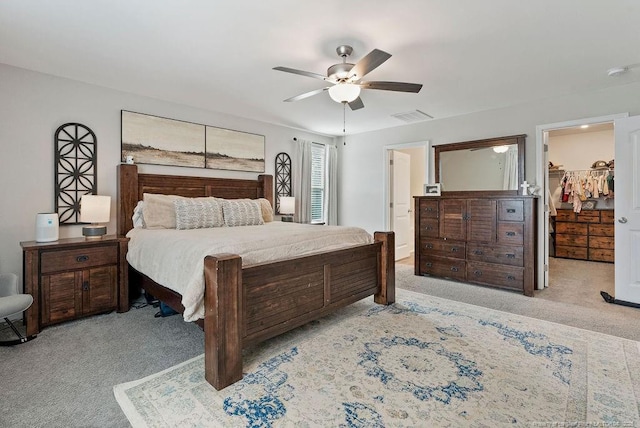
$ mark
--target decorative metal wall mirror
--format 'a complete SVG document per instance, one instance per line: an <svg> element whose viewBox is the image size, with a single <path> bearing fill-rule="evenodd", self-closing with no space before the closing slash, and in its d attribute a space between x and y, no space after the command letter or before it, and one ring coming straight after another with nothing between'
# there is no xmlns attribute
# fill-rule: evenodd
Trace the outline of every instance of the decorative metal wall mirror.
<svg viewBox="0 0 640 428"><path fill-rule="evenodd" d="M59 127L54 134L55 150L55 211L58 215L60 224L65 225L80 224L80 201L83 194L96 194L97 188L97 138L91 129L79 123L68 123Z"/></svg>
<svg viewBox="0 0 640 428"><path fill-rule="evenodd" d="M277 154L275 161L275 179L276 205L275 210L276 214L280 214L280 196L292 196L291 189L292 191L291 178L291 157L286 153L282 152L282 153Z"/></svg>

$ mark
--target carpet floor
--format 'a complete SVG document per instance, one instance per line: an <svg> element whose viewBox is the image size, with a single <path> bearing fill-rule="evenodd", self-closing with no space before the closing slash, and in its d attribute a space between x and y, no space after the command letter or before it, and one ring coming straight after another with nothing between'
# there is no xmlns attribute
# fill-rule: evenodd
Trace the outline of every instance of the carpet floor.
<svg viewBox="0 0 640 428"><path fill-rule="evenodd" d="M36 340L13 348L0 348L0 427L124 427L131 426L114 398L112 386L152 375L203 354L203 332L195 325L183 322L180 317L154 318L155 308L146 307L121 314L113 313L77 320L44 329ZM568 303L525 297L520 294L413 275L413 267L397 265L397 287L430 295L573 326L640 341L640 310L602 303L595 309Z"/></svg>

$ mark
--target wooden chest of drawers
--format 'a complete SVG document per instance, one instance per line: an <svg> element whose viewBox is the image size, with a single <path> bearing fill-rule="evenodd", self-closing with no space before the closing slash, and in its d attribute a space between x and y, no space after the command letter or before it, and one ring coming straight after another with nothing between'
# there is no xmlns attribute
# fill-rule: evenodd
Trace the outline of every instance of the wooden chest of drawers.
<svg viewBox="0 0 640 428"><path fill-rule="evenodd" d="M416 221L415 275L428 275L491 286L522 291L525 295L532 296L535 283L535 198L526 196L497 196L467 192L463 195L453 192L437 197L415 197Z"/></svg>
<svg viewBox="0 0 640 428"><path fill-rule="evenodd" d="M614 262L614 210L584 210L577 214L571 210L559 209L555 220L555 257L606 262Z"/></svg>

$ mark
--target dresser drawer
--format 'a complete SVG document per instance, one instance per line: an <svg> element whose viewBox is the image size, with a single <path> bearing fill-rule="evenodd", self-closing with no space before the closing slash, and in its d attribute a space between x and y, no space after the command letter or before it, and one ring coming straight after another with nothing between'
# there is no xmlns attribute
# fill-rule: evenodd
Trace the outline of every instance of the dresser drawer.
<svg viewBox="0 0 640 428"><path fill-rule="evenodd" d="M100 246L95 246L88 248L82 248L58 251L43 251L41 255L41 273L46 274L54 272L84 269L92 267L113 264L117 264L117 249L116 245Z"/></svg>
<svg viewBox="0 0 640 428"><path fill-rule="evenodd" d="M598 236L613 237L615 232L613 224L588 224L589 236Z"/></svg>
<svg viewBox="0 0 640 428"><path fill-rule="evenodd" d="M586 223L600 223L600 211L598 210L584 210L582 211L576 215L576 221Z"/></svg>
<svg viewBox="0 0 640 428"><path fill-rule="evenodd" d="M576 216L574 212L570 210L557 209L556 221L574 221L576 220Z"/></svg>
<svg viewBox="0 0 640 428"><path fill-rule="evenodd" d="M437 218L427 218L421 217L419 224L420 230L419 232L421 237L428 237L437 238L439 235L439 224Z"/></svg>
<svg viewBox="0 0 640 428"><path fill-rule="evenodd" d="M459 259L455 259L427 256L422 256L420 259L420 274L428 274L441 277L445 277L464 281L466 272L465 268L466 266L466 261Z"/></svg>
<svg viewBox="0 0 640 428"><path fill-rule="evenodd" d="M469 244L467 248L467 260L471 261L493 263L524 267L524 262L523 247L518 247L494 246L494 247Z"/></svg>
<svg viewBox="0 0 640 428"><path fill-rule="evenodd" d="M564 246L587 247L587 236L585 235L556 234L556 245Z"/></svg>
<svg viewBox="0 0 640 428"><path fill-rule="evenodd" d="M587 235L588 227L590 225L570 222L556 222L555 233L560 234Z"/></svg>
<svg viewBox="0 0 640 428"><path fill-rule="evenodd" d="M421 254L427 256L447 257L465 259L466 247L465 242L436 239L423 239L421 242Z"/></svg>
<svg viewBox="0 0 640 428"><path fill-rule="evenodd" d="M499 222L497 230L497 244L516 245L523 245L524 241L524 223L519 223Z"/></svg>
<svg viewBox="0 0 640 428"><path fill-rule="evenodd" d="M438 201L434 200L427 200L421 199L419 203L419 213L421 218L438 218L439 209L439 205Z"/></svg>
<svg viewBox="0 0 640 428"><path fill-rule="evenodd" d="M512 266L507 266L481 263L473 262L469 262L467 268L467 281L488 285L493 285L512 289L523 290L524 286L524 268Z"/></svg>
<svg viewBox="0 0 640 428"><path fill-rule="evenodd" d="M589 247L592 248L607 249L614 250L614 237L605 237L593 236L589 238Z"/></svg>
<svg viewBox="0 0 640 428"><path fill-rule="evenodd" d="M612 210L602 210L601 213L601 222L609 224L610 223L614 223L614 211Z"/></svg>
<svg viewBox="0 0 640 428"><path fill-rule="evenodd" d="M589 248L589 259L595 261L610 262L614 262L614 249L597 249Z"/></svg>
<svg viewBox="0 0 640 428"><path fill-rule="evenodd" d="M524 201L520 200L498 200L498 220L501 221L520 221L520 222L524 220Z"/></svg>
<svg viewBox="0 0 640 428"><path fill-rule="evenodd" d="M587 247L578 247L564 246L556 245L555 252L555 256L565 258L579 259L586 260L587 258Z"/></svg>

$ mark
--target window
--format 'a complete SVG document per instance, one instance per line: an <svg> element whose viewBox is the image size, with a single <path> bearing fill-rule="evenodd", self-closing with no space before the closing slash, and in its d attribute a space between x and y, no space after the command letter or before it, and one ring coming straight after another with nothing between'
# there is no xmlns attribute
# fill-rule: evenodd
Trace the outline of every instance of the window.
<svg viewBox="0 0 640 428"><path fill-rule="evenodd" d="M325 149L324 145L313 143L311 146L311 156L312 160L311 175L311 223L321 223L325 222L325 178L326 170Z"/></svg>

